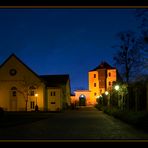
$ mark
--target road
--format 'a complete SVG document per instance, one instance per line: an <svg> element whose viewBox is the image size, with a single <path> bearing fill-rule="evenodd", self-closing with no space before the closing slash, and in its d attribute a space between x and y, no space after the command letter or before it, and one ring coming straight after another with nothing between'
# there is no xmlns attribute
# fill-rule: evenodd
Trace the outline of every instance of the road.
<svg viewBox="0 0 148 148"><path fill-rule="evenodd" d="M59 113L54 113L47 119L45 119L31 123L7 128L0 128L0 139L2 140L6 139L7 140L110 140L143 140L148 139L148 133L145 132L141 130L136 129L130 125L127 124L102 112L103 111L99 111L95 108L91 107L86 107L76 110L70 110Z"/></svg>

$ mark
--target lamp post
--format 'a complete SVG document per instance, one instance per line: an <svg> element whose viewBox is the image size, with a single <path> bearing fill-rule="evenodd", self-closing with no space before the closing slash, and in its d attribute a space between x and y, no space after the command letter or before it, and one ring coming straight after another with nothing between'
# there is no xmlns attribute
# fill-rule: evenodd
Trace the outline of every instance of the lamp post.
<svg viewBox="0 0 148 148"><path fill-rule="evenodd" d="M38 94L35 94L36 100L36 106L37 104L37 100Z"/></svg>
<svg viewBox="0 0 148 148"><path fill-rule="evenodd" d="M108 91L105 91L105 95L107 96L107 106L110 106L110 95Z"/></svg>
<svg viewBox="0 0 148 148"><path fill-rule="evenodd" d="M120 85L115 85L115 90L117 90L118 91L120 87L118 86Z"/></svg>
<svg viewBox="0 0 148 148"><path fill-rule="evenodd" d="M35 94L36 100L35 110L37 113L38 109L37 100L38 94Z"/></svg>
<svg viewBox="0 0 148 148"><path fill-rule="evenodd" d="M117 92L117 100L118 106L120 109L120 105L118 92L120 88L120 86L119 85L115 85L115 87L114 87Z"/></svg>

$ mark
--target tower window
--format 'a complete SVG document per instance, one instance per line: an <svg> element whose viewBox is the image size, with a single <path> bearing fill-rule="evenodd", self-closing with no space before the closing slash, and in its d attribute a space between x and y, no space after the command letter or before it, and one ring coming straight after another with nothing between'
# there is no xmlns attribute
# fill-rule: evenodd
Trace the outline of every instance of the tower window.
<svg viewBox="0 0 148 148"><path fill-rule="evenodd" d="M94 83L94 87L96 87L96 83Z"/></svg>
<svg viewBox="0 0 148 148"><path fill-rule="evenodd" d="M94 78L96 78L96 74L94 74Z"/></svg>
<svg viewBox="0 0 148 148"><path fill-rule="evenodd" d="M111 73L109 71L108 76L111 77Z"/></svg>
<svg viewBox="0 0 148 148"><path fill-rule="evenodd" d="M109 86L111 86L111 82L109 82Z"/></svg>

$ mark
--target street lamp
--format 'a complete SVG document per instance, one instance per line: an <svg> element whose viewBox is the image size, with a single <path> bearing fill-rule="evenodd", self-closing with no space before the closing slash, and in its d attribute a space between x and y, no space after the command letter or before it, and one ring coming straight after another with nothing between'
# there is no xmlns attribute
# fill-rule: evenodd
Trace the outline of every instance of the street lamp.
<svg viewBox="0 0 148 148"><path fill-rule="evenodd" d="M102 98L102 95L98 95L97 97L96 95L96 99L97 101Z"/></svg>
<svg viewBox="0 0 148 148"><path fill-rule="evenodd" d="M35 94L36 100L36 106L37 104L37 100L38 94L37 93Z"/></svg>
<svg viewBox="0 0 148 148"><path fill-rule="evenodd" d="M120 103L119 96L119 92L118 92L120 87L118 86L120 85L115 85L115 87L114 87L117 92L117 101L119 109L120 107Z"/></svg>
<svg viewBox="0 0 148 148"><path fill-rule="evenodd" d="M108 95L110 93L107 91L105 91L105 95Z"/></svg>
<svg viewBox="0 0 148 148"><path fill-rule="evenodd" d="M38 94L35 94L36 99L36 103L35 110L37 113L38 109L37 100Z"/></svg>
<svg viewBox="0 0 148 148"><path fill-rule="evenodd" d="M107 104L109 107L110 103L110 95L108 91L105 91L105 95L107 96Z"/></svg>
<svg viewBox="0 0 148 148"><path fill-rule="evenodd" d="M114 89L115 87L115 90L119 90L120 86L119 88L119 85L115 85Z"/></svg>

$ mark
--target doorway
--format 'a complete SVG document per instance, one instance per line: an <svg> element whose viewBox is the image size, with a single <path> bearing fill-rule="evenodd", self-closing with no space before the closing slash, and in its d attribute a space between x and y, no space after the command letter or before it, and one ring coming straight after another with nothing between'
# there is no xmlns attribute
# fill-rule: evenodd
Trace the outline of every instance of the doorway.
<svg viewBox="0 0 148 148"><path fill-rule="evenodd" d="M79 98L79 106L86 106L86 99L85 95L81 94Z"/></svg>

